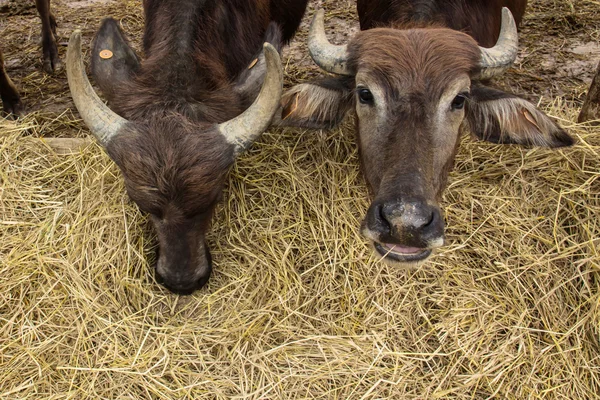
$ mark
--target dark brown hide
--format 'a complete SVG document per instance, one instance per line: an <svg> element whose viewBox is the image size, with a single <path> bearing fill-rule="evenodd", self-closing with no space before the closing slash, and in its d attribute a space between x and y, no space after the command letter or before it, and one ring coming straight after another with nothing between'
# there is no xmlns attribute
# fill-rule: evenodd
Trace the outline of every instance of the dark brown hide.
<svg viewBox="0 0 600 400"><path fill-rule="evenodd" d="M210 253L204 242L214 207L220 198L227 172L234 161L234 148L218 130L217 124L230 120L242 113L258 93L244 93L236 88L236 81L260 52L264 41L275 41L274 45L279 48L284 41L290 40L302 17L307 0L277 2L266 0L226 0L220 1L198 0L144 0L146 23L143 41L146 58L140 64L115 20L105 20L95 39L92 70L96 80L109 100L110 107L130 122L107 144L107 151L122 171L129 196L144 211L150 213L159 239L158 275L170 290L184 294L190 293L207 282L211 269ZM109 48L115 56L105 60L97 55L102 48ZM271 12L289 6L287 13Z"/></svg>
<svg viewBox="0 0 600 400"><path fill-rule="evenodd" d="M451 0L447 1L431 0L357 0L357 7L362 31L376 27L393 26L403 28L410 25L439 24L449 28L467 33L473 37L482 47L493 47L500 31L501 15L501 7L508 7L511 11L517 24L520 24L526 8L527 0Z"/></svg>
<svg viewBox="0 0 600 400"><path fill-rule="evenodd" d="M442 28L411 29L407 30L380 28L359 33L350 44L348 66L355 71L361 71L385 85L386 97L409 99L420 94L432 98L439 98L446 88L447 83L464 74L473 74L478 71L480 52L476 42L468 35Z"/></svg>
<svg viewBox="0 0 600 400"><path fill-rule="evenodd" d="M232 149L222 136L215 132L213 124L196 124L177 113L151 116L148 121L136 124L134 129L120 133L107 147L107 152L123 171L126 185L130 197L137 203L141 210L147 212L160 219L166 218L166 209L170 207L176 208L182 217L191 218L206 211L211 212L212 208L221 195L222 184L227 171L234 161Z"/></svg>
<svg viewBox="0 0 600 400"><path fill-rule="evenodd" d="M196 124L177 113L150 116L148 122L135 124L135 130L120 133L107 147L108 153L121 169L129 196L143 212L148 212L156 229L159 241L157 272L162 283L175 293L188 294L207 282L212 269L209 251L205 244L205 237L215 205L220 199L227 171L234 161L233 149L215 129L214 124Z"/></svg>

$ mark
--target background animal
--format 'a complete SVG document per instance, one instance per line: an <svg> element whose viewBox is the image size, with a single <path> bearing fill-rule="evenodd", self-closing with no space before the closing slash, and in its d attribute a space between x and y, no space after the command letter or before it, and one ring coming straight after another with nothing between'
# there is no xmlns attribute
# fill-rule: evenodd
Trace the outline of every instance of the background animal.
<svg viewBox="0 0 600 400"><path fill-rule="evenodd" d="M516 23L508 7L521 19L526 5L526 1L387 1L359 0L357 4L362 29L346 46L331 45L325 37L322 12L314 18L309 39L309 50L316 63L323 69L340 77L296 86L284 95L282 117L284 125L324 128L336 126L348 112L354 112L363 171L373 196L373 201L362 223L361 234L371 241L377 254L392 263L409 264L423 260L444 243L444 220L439 203L459 145L460 132L466 128L481 139L499 143L559 147L571 145L573 141L566 132L532 104L512 94L486 86L481 82L501 73L516 60L518 46ZM490 49L479 46L498 42Z"/></svg>
<svg viewBox="0 0 600 400"><path fill-rule="evenodd" d="M60 69L61 65L56 44L56 20L50 10L50 0L36 0L36 5L42 24L41 34L42 40L43 62L43 69L50 74ZM0 50L0 97L2 100L4 113L19 116L25 112L18 90L7 74L4 65L4 61L1 49ZM4 43L5 47L8 44Z"/></svg>

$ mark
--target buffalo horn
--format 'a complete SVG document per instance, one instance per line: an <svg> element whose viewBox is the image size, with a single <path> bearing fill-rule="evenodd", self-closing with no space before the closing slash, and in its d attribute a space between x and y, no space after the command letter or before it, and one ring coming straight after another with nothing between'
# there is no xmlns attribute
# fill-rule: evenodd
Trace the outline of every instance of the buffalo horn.
<svg viewBox="0 0 600 400"><path fill-rule="evenodd" d="M234 154L239 154L248 148L269 126L275 112L279 109L282 92L283 78L283 73L281 61L277 51L270 43L264 43L263 50L265 56L266 68L266 72L263 84L260 93L251 106L241 114L235 118L219 125L219 130L228 142L235 146Z"/></svg>
<svg viewBox="0 0 600 400"><path fill-rule="evenodd" d="M513 64L517 56L518 48L518 34L516 24L511 11L507 8L503 6L502 13L502 23L499 37L496 44L493 48L486 48L480 47L481 51L481 58L480 65L482 69L479 77L486 79L502 73L502 72Z"/></svg>
<svg viewBox="0 0 600 400"><path fill-rule="evenodd" d="M324 24L324 10L318 10L313 18L310 28L308 39L308 46L309 54L317 65L322 69L330 73L340 75L352 75L347 66L347 45L334 45L329 42L326 36Z"/></svg>

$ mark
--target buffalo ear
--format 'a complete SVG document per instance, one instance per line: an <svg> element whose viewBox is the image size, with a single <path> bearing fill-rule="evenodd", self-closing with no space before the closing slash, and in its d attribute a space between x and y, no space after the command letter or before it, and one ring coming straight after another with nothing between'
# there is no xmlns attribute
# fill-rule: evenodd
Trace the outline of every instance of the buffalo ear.
<svg viewBox="0 0 600 400"><path fill-rule="evenodd" d="M239 94L245 109L249 107L257 97L261 89L267 69L264 52L261 44L261 49L254 57L246 69L241 72L234 83L233 89ZM283 43L281 28L277 23L271 22L267 28L263 41L269 43L281 54Z"/></svg>
<svg viewBox="0 0 600 400"><path fill-rule="evenodd" d="M480 139L495 143L529 145L554 148L568 146L574 144L574 139L570 136L549 117L529 102L514 95L483 86L474 86L471 91L471 97L467 104L466 120L470 130Z"/></svg>
<svg viewBox="0 0 600 400"><path fill-rule="evenodd" d="M354 104L353 95L353 80L346 77L331 78L311 83L296 85L286 92L281 98L281 112L277 114L274 123L281 126L289 126L322 129L328 129L337 126Z"/></svg>
<svg viewBox="0 0 600 400"><path fill-rule="evenodd" d="M139 59L135 52L131 49L125 36L119 27L117 21L111 18L108 18L103 21L101 26L94 39L91 61L91 68L92 74L97 84L106 98L110 101L122 85L124 83L130 80L139 69Z"/></svg>

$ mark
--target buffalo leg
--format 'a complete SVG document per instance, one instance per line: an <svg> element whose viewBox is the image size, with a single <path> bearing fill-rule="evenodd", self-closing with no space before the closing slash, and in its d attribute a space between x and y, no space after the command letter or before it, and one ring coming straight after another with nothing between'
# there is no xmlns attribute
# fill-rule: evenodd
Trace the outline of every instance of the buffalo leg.
<svg viewBox="0 0 600 400"><path fill-rule="evenodd" d="M590 121L596 121L596 125L600 119L600 62L599 64L596 73L593 79L588 93L578 118L579 123Z"/></svg>
<svg viewBox="0 0 600 400"><path fill-rule="evenodd" d="M4 62L1 50L0 51L0 97L2 100L3 108L6 113L18 116L22 115L24 110L22 103L21 103L19 94L16 88L4 69Z"/></svg>
<svg viewBox="0 0 600 400"><path fill-rule="evenodd" d="M50 11L50 0L36 0L36 6L40 16L42 24L42 36L43 58L43 67L46 72L50 74L61 69L62 65L58 55L58 52L55 38L56 28L56 22L55 18Z"/></svg>

